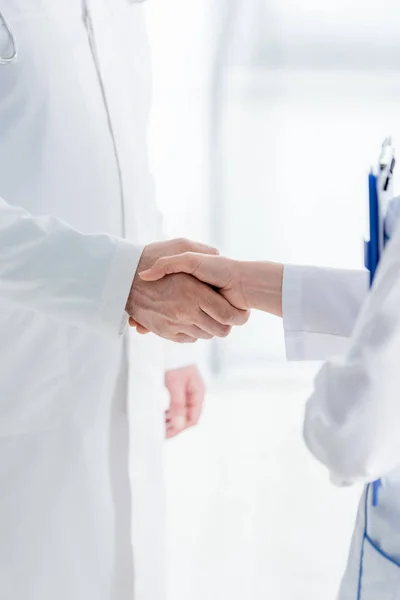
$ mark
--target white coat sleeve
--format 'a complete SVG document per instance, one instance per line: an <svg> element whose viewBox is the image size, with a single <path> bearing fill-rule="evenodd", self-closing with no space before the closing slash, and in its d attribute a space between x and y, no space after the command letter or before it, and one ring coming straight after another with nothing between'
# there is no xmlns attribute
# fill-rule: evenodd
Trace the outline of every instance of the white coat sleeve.
<svg viewBox="0 0 400 600"><path fill-rule="evenodd" d="M361 307L368 293L368 273L365 269L360 271L287 265L284 268L282 304L286 351L288 360L324 360L336 354L341 354L347 349L349 339Z"/></svg>
<svg viewBox="0 0 400 600"><path fill-rule="evenodd" d="M57 318L75 326L85 327L116 335L123 332L127 319L125 307L142 249L123 240L104 234L84 235L62 221L48 216L34 217L23 209L12 206L0 199L0 299Z"/></svg>
<svg viewBox="0 0 400 600"><path fill-rule="evenodd" d="M316 378L314 391L307 404L304 428L304 435L307 446L317 459L327 466L335 483L369 482L379 478L400 465L400 264L400 229L388 246L378 271L372 290L363 307L352 336L348 350L341 358L333 359L325 364Z"/></svg>

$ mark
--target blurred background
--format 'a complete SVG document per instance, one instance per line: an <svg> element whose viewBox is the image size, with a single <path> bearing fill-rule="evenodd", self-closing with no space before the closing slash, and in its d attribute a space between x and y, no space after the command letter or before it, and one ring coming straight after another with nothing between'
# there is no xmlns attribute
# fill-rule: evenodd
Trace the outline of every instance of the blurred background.
<svg viewBox="0 0 400 600"><path fill-rule="evenodd" d="M154 69L154 96L150 136L151 156L161 205L169 234L205 240L217 245L223 253L238 258L362 268L362 243L367 221L366 201L368 168L375 162L382 140L387 134L400 141L400 5L396 1L346 0L151 0L147 6ZM199 429L168 445L167 456L170 577L169 600L315 599L334 600L344 565L360 489L338 490L330 486L326 472L309 457L301 441L302 416L317 364L286 364L281 321L262 314L254 314L249 325L226 340L200 347L201 362L209 374L209 393L203 422Z"/></svg>

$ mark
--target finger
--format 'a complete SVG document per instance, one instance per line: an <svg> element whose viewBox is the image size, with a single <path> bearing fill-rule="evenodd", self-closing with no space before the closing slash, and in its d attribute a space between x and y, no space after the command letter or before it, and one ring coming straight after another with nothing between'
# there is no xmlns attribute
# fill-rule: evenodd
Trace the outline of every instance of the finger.
<svg viewBox="0 0 400 600"><path fill-rule="evenodd" d="M182 430L175 429L175 428L171 423L166 429L166 439L169 440L175 437L182 432L180 431Z"/></svg>
<svg viewBox="0 0 400 600"><path fill-rule="evenodd" d="M197 343L198 339L191 336L178 330L178 333L174 332L175 333L165 333L161 330L157 330L149 333L154 333L161 338L175 343L184 344L190 344Z"/></svg>
<svg viewBox="0 0 400 600"><path fill-rule="evenodd" d="M161 336L173 342L175 342L181 344L192 344L197 342L198 340L199 339L184 333L180 333L169 337L165 336Z"/></svg>
<svg viewBox="0 0 400 600"><path fill-rule="evenodd" d="M234 307L218 293L205 286L203 292L199 297L199 307L214 320L222 324L232 326L241 326L247 323L250 315L249 311L238 309Z"/></svg>
<svg viewBox="0 0 400 600"><path fill-rule="evenodd" d="M176 432L185 430L187 423L186 414L180 414L171 418L169 422L168 423L168 429L173 430Z"/></svg>
<svg viewBox="0 0 400 600"><path fill-rule="evenodd" d="M165 385L170 395L170 407L166 415L167 423L167 433L173 433L175 434L184 429L186 425L186 381L180 377L171 379L167 374L165 381Z"/></svg>
<svg viewBox="0 0 400 600"><path fill-rule="evenodd" d="M129 317L129 326L136 329L138 333L143 335L149 333L151 332L146 328L141 325L135 320L131 317Z"/></svg>
<svg viewBox="0 0 400 600"><path fill-rule="evenodd" d="M202 413L204 401L204 389L191 389L189 388L187 392L186 402L187 406L186 424L186 428L193 427L197 425L200 419Z"/></svg>
<svg viewBox="0 0 400 600"><path fill-rule="evenodd" d="M182 333L192 338L209 340L213 338L218 333L214 333L208 329L201 326L193 325L189 325L185 326L180 327ZM218 331L218 325L220 324L215 323L214 331ZM200 322L200 319L197 320ZM204 316L207 317L207 315ZM209 320L212 321L212 319Z"/></svg>
<svg viewBox="0 0 400 600"><path fill-rule="evenodd" d="M226 325L219 322L207 314L201 309L199 309L197 317L195 321L196 326L208 334L210 339L214 337L224 338L228 336L231 332L232 328L230 325Z"/></svg>
<svg viewBox="0 0 400 600"><path fill-rule="evenodd" d="M187 428L187 422L185 416L180 415L170 420L166 427L166 435L167 439L169 439L176 436Z"/></svg>
<svg viewBox="0 0 400 600"><path fill-rule="evenodd" d="M136 329L137 329L137 333L139 333L141 335L145 335L149 333L150 333L150 331L144 327L140 325L138 325Z"/></svg>
<svg viewBox="0 0 400 600"><path fill-rule="evenodd" d="M137 333L141 334L139 335L144 335L150 333L150 331L146 328L142 326L136 321L131 317L129 319L129 326L133 328L136 328Z"/></svg>
<svg viewBox="0 0 400 600"><path fill-rule="evenodd" d="M159 331L158 334L159 336L170 341L178 343L195 343L201 336L197 335L200 331L187 332L183 331L177 334L169 336L167 335L162 335ZM129 325L137 330L137 333L141 335L145 335L152 332L141 325L131 317L129 319ZM206 332L202 332L204 336L206 336ZM206 339L210 339L207 337L203 337Z"/></svg>
<svg viewBox="0 0 400 600"><path fill-rule="evenodd" d="M228 285L231 277L229 267L230 260L215 256L207 256L203 254L189 253L161 258L149 269L140 273L140 277L146 281L156 281L167 275L177 273L186 273L191 275L202 281L218 288L222 288Z"/></svg>
<svg viewBox="0 0 400 600"><path fill-rule="evenodd" d="M192 253L186 253L182 254L158 259L151 268L139 274L142 279L146 281L155 281L160 279L167 275L177 273L182 273L193 274L199 267L201 263L201 255Z"/></svg>

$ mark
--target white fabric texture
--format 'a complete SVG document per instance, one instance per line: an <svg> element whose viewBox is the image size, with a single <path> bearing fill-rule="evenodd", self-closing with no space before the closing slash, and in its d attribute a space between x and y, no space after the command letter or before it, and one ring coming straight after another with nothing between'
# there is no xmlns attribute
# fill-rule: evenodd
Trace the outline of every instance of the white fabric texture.
<svg viewBox="0 0 400 600"><path fill-rule="evenodd" d="M363 302L367 296L369 277L367 271L361 271L285 265L283 283L283 318L287 356L289 360L323 360L333 355L342 353L346 350L351 333Z"/></svg>
<svg viewBox="0 0 400 600"><path fill-rule="evenodd" d="M286 282L284 292L298 293L297 301L292 297L284 299L287 338L291 344L293 331L299 331L299 344L291 346L293 358L329 358L320 371L315 381L314 390L307 404L304 425L304 439L311 453L328 468L333 482L343 485L359 482L370 484L379 478L380 484L376 503L371 485L367 485L361 500L347 566L340 590L339 600L395 600L400 598L400 448L399 435L400 411L398 399L400 386L399 352L400 348L400 231L396 226L393 239L389 241L377 273L371 293L366 295L366 274L327 270L294 268L285 270ZM311 350L307 342L310 331L317 336L318 343ZM337 334L344 345L335 357L338 347L330 343Z"/></svg>
<svg viewBox="0 0 400 600"><path fill-rule="evenodd" d="M389 243L382 260L371 292L363 306L347 352L343 356L330 360L324 365L316 379L314 393L308 404L305 429L306 438L314 453L336 474L350 481L372 481L398 467L400 463L400 444L396 424L400 416L400 411L397 400L400 383L400 371L398 367L398 350L400 346L400 259L400 231Z"/></svg>
<svg viewBox="0 0 400 600"><path fill-rule="evenodd" d="M398 429L400 414L398 395L400 387L399 351L400 345L400 230L396 228L394 237L388 244L377 273L371 293L364 304L356 324L347 352L341 357L333 358L323 366L315 382L315 389L307 404L304 429L304 435L307 445L316 458L326 465L336 481L369 483L381 479L377 505L373 505L373 490L368 486L361 501L347 569L341 587L340 600L356 597L359 589L359 600L371 600L375 598L394 599L399 598L400 580L400 447ZM367 538L363 538L365 522Z"/></svg>
<svg viewBox="0 0 400 600"><path fill-rule="evenodd" d="M49 217L33 217L23 209L14 207L0 199L0 298L24 308L40 312L50 317L58 318L74 326L91 327L96 331L104 331L114 335L123 332L126 323L125 306L141 254L143 249L118 238L103 234L84 235L60 220Z"/></svg>
<svg viewBox="0 0 400 600"><path fill-rule="evenodd" d="M18 59L9 65L0 65L0 198L0 318L1 361L0 381L0 596L10 600L164 600L164 518L162 472L164 377L164 342L153 336L139 336L131 330L121 335L125 303L143 245L161 238L159 214L155 206L152 177L149 172L146 143L150 93L150 61L142 6L125 0L3 0L0 8L18 43ZM0 48L8 44L7 29L0 25Z"/></svg>

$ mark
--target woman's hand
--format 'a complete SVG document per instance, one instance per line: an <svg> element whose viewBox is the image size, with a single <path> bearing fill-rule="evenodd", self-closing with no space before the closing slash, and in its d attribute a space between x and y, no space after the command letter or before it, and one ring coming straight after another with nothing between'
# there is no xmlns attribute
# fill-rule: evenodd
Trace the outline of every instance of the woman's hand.
<svg viewBox="0 0 400 600"><path fill-rule="evenodd" d="M146 281L156 281L167 275L178 273L187 273L214 287L235 307L244 310L253 308L262 310L282 317L282 295L283 265L269 262L247 262L237 261L223 257L193 253L189 252L179 255L161 258L149 269L140 273L140 277Z"/></svg>

